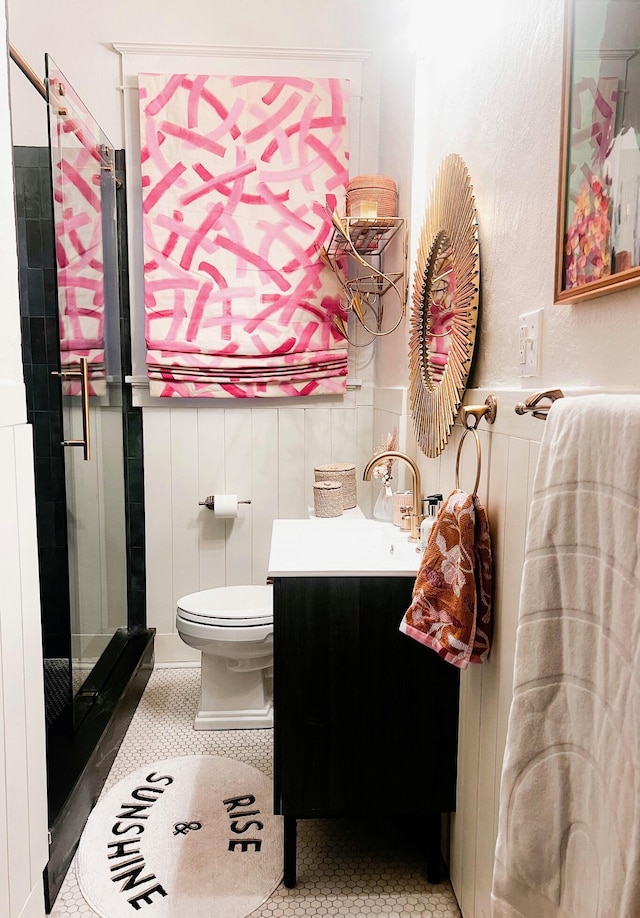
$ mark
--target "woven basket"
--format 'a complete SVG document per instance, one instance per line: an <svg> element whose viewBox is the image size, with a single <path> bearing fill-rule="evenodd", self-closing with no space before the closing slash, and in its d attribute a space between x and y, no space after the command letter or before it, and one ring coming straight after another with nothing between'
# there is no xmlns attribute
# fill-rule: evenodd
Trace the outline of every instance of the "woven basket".
<svg viewBox="0 0 640 918"><path fill-rule="evenodd" d="M343 509L350 509L356 507L357 501L355 464L337 463L318 466L314 468L314 478L316 482L330 480L339 481L342 485L342 493Z"/></svg>
<svg viewBox="0 0 640 918"><path fill-rule="evenodd" d="M368 218L393 217L397 216L397 188L393 179L380 175L364 175L356 177L349 182L346 189L346 216Z"/></svg>
<svg viewBox="0 0 640 918"><path fill-rule="evenodd" d="M325 518L336 517L342 515L343 511L341 491L342 487L341 483L337 481L326 480L315 482L313 486L314 502L314 512L316 517Z"/></svg>

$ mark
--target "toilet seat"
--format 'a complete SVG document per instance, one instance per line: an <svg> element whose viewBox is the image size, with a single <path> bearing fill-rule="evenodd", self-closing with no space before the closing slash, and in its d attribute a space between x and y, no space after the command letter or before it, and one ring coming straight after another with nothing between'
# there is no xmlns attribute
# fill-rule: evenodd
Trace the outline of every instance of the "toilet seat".
<svg viewBox="0 0 640 918"><path fill-rule="evenodd" d="M177 601L177 615L181 620L217 628L255 628L273 625L273 586L243 585L210 589L186 595Z"/></svg>

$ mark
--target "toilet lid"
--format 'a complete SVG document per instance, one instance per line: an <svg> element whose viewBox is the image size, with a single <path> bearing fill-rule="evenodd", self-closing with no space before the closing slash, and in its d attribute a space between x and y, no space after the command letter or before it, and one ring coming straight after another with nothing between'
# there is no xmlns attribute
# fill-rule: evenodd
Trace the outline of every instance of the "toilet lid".
<svg viewBox="0 0 640 918"><path fill-rule="evenodd" d="M273 589L271 585L266 586L242 585L204 590L184 596L177 601L178 614L185 620L213 625L220 627L233 627L271 625L273 621Z"/></svg>

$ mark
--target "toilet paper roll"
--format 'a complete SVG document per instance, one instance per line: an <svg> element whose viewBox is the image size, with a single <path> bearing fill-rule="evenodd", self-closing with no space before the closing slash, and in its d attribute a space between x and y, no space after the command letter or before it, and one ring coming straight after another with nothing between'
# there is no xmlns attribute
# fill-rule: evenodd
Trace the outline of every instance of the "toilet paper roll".
<svg viewBox="0 0 640 918"><path fill-rule="evenodd" d="M234 494L215 494L214 499L213 513L215 517L226 518L238 518L238 497Z"/></svg>

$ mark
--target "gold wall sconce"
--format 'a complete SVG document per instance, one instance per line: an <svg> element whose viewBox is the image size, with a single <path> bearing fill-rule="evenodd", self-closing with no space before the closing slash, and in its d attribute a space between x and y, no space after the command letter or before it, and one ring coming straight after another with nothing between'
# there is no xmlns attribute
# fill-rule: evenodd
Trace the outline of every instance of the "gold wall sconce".
<svg viewBox="0 0 640 918"><path fill-rule="evenodd" d="M341 336L354 346L367 346L373 338L389 335L397 329L405 316L406 294L405 265L406 261L407 239L405 220L400 217L382 217L368 218L347 216L343 217L334 211L331 215L333 230L328 246L319 248L318 254L321 261L334 272L341 289L341 301L344 312L353 314L359 324L370 336L364 344L353 341L349 336L346 321L338 314L333 314L333 322ZM383 253L394 239L399 236L401 249L399 271L382 271ZM387 302L391 297L395 308L394 319L389 327L384 327L384 298L388 293Z"/></svg>

